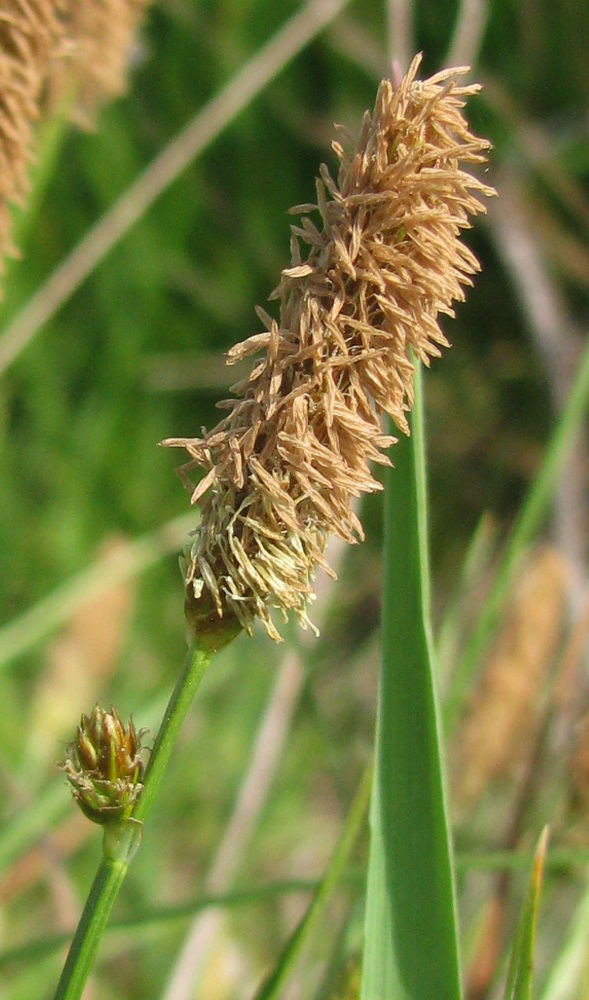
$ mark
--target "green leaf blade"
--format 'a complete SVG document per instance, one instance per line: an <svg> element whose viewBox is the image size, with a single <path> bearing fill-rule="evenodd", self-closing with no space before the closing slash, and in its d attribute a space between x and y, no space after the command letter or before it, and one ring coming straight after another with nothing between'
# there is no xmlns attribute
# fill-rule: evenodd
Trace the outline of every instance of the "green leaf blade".
<svg viewBox="0 0 589 1000"><path fill-rule="evenodd" d="M539 899L545 858L549 833L547 826L541 834L532 864L529 880L519 919L508 973L505 1000L531 1000L532 992L533 958Z"/></svg>
<svg viewBox="0 0 589 1000"><path fill-rule="evenodd" d="M424 455L420 383L417 376L411 440L401 442L395 449L395 468L388 473L386 492L385 568L383 586L382 656L372 810L372 833L365 932L365 948L361 1000L426 1000L457 1000L461 998L453 875L441 760L439 712L436 700L430 624Z"/></svg>

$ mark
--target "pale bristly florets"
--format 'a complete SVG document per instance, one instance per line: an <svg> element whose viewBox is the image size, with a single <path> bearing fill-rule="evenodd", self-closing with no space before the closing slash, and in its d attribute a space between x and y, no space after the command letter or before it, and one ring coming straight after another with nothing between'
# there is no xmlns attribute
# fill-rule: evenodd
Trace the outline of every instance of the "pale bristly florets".
<svg viewBox="0 0 589 1000"><path fill-rule="evenodd" d="M469 226L469 217L485 210L476 196L494 192L460 167L484 161L489 144L471 134L461 112L466 97L477 93L478 85L460 86L448 78L465 72L464 68L444 71L421 83L414 80L421 59L417 56L398 88L386 79L379 86L373 115L366 113L359 139L349 154L338 141L332 144L339 161L337 184L323 165L317 185L317 204L292 209L304 217L293 229L292 259L272 297L281 303L278 322L259 309L258 314L266 329L228 351L229 365L248 355L262 353L248 378L234 388L237 398L219 404L230 413L201 439L171 438L163 444L184 447L191 458L181 472L202 466L206 473L191 495L203 512L184 569L189 604L213 603L218 615L237 619L248 632L258 616L271 637L280 639L269 613L272 607L295 614L305 626L317 566L325 567L324 550L331 531L351 543L363 534L352 505L353 497L382 488L370 471L370 461L391 464L383 452L394 440L381 434L379 415L386 411L400 430L408 431L406 415L413 401L414 358L426 364L448 343L438 323L439 313L453 315L452 301L459 301L479 263L460 239L460 230ZM319 212L319 226L307 216Z"/></svg>

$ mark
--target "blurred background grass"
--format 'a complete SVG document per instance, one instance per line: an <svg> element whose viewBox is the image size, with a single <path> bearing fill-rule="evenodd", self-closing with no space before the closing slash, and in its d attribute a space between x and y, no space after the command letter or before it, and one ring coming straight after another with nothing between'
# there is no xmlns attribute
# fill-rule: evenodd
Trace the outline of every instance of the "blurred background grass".
<svg viewBox="0 0 589 1000"><path fill-rule="evenodd" d="M48 930L71 929L99 855L98 836L75 814L54 764L80 713L98 699L154 729L185 651L181 582L175 554L185 530L176 530L135 568L133 544L187 511L187 497L173 471L178 457L155 446L165 436L199 433L236 374L223 368L222 351L258 329L252 306L264 303L289 258L288 208L313 199L318 162L328 159L334 120L355 131L386 67L387 5L354 0L182 173L13 362L0 383L0 616L12 629L13 654L1 666L0 940L6 949ZM588 315L589 143L589 8L579 0L415 1L411 48L424 51L424 75L447 63L449 51L471 60L486 89L468 108L473 129L494 141L490 178L502 197L468 239L484 269L448 332L455 347L426 376L434 602L438 625L450 607L442 667L447 678L485 591L498 547L534 476L584 341ZM322 875L373 740L382 505L377 495L362 504L367 544L337 555L342 580L328 592L320 640L278 648L262 636L242 637L217 660L202 688L117 907L119 918L230 886ZM582 661L586 619L586 454L581 442L561 482L546 535L553 547L532 554L452 745L458 847L467 852L531 846L542 822L553 822L557 847L584 847L583 809L588 770L576 725L588 707ZM300 6L260 0L164 0L152 7L132 59L132 86L126 97L102 109L92 133L68 129L20 263L9 267L1 318L4 327L88 229L181 128ZM163 923L108 939L88 997L246 998L303 910L307 896L298 892L230 909L227 921L204 925L185 954L203 958L199 989L171 984L190 921ZM510 926L511 880L479 873L460 878L470 997L492 996L503 935ZM362 898L360 885L335 899L329 930L303 962L292 997L329 997L361 944ZM540 938L540 977L558 954L584 887L577 868L564 865L548 885L551 903ZM106 582L83 598L84 585L74 582L72 606L56 599L58 627L31 643L31 620L18 618L67 582L106 559ZM48 996L61 959L58 954L0 968L6 1000ZM245 790L233 845L210 872L256 746L261 746L255 779ZM562 671L556 708L546 709L549 680L566 652L574 664ZM472 572L462 593L455 590L477 526ZM29 803L43 803L42 837L33 829ZM504 763L483 735L503 733ZM243 817L260 792L250 836ZM457 53L456 23L468 28ZM274 714L259 737L268 703Z"/></svg>

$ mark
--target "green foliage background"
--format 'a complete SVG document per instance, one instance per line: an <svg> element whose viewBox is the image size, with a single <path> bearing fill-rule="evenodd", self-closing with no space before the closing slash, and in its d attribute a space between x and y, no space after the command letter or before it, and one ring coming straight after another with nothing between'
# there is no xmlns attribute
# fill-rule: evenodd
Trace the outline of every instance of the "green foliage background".
<svg viewBox="0 0 589 1000"><path fill-rule="evenodd" d="M168 189L3 375L0 388L0 617L7 624L97 559L105 538L136 539L187 510L187 497L174 473L179 455L155 447L165 436L195 434L216 420L214 402L228 393L220 353L258 329L253 305L264 302L289 258L289 206L313 199L318 163L327 159L334 120L354 130L375 96L375 66L385 69L385 3L355 0L333 26L311 43ZM426 376L435 611L440 621L471 536L483 512L490 511L502 529L508 526L535 471L554 418L549 382L502 252L483 223L468 237L484 268L448 333L455 347ZM7 268L4 325L139 172L299 6L270 0L169 0L153 6L135 53L130 93L101 110L93 132L68 129L20 262ZM491 181L515 176L531 216L553 221L552 236L537 236L570 319L584 333L589 283L588 225L546 173L544 161L584 199L588 199L589 8L579 0L492 0L476 72L490 88L468 108L473 129L494 141ZM271 794L239 870L239 883L321 875L373 741L381 507L378 495L363 503L368 542L346 554L341 581L330 590L330 613L321 639L303 653L308 676ZM239 639L210 670L117 907L120 916L197 896L234 802L282 651L258 635ZM185 653L182 586L172 551L136 579L128 625L101 688L90 695L153 727ZM35 742L33 727L55 709L42 684L51 671L54 634L13 659L0 673L0 779L5 830L56 781L55 761L80 712L72 661L71 703L55 725L46 722L47 744ZM99 852L98 836L78 837L71 851L42 840L38 863L25 834L0 877L0 942L7 949L47 928L71 927L70 908L83 898ZM276 955L303 904L278 898L233 909L203 997L244 997ZM111 938L96 974L93 997L159 998L187 928L186 920ZM313 960L328 960L326 973L301 972L306 997L329 997L348 953L354 955L361 935L361 896L353 893L335 906L334 933L314 945ZM425 75L445 62L457 11L455 2L415 3L416 49L423 50ZM48 996L61 959L57 955L0 969L6 1000ZM61 829L71 821L65 786L52 823ZM527 129L540 128L542 152L529 154ZM238 964L237 986L224 988L229 955ZM466 842L480 850L493 846L471 832Z"/></svg>

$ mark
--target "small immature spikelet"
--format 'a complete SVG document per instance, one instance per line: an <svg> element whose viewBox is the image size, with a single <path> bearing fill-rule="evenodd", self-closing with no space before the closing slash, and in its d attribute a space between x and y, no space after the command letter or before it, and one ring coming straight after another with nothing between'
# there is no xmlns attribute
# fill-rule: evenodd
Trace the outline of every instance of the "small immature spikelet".
<svg viewBox="0 0 589 1000"><path fill-rule="evenodd" d="M248 379L234 387L238 398L220 404L230 414L201 439L180 438L165 440L164 445L185 447L190 457L181 474L199 466L207 472L192 494L192 502L200 501L202 516L185 566L185 581L193 603L212 600L220 617L230 614L249 632L258 616L271 637L279 639L269 608L278 607L285 618L291 610L305 627L316 567L326 567L323 553L330 531L351 543L363 533L352 506L353 497L381 488L370 472L369 461L391 464L382 451L394 441L380 432L379 415L386 411L401 431L408 432L406 413L413 403L413 357L426 364L448 343L436 319L441 312L453 316L452 302L464 298L462 287L479 268L475 257L459 240L460 230L469 226L469 217L485 210L475 194L490 195L492 190L460 167L484 161L489 144L471 134L461 113L465 98L477 92L477 85L459 86L449 78L466 70L446 70L421 83L415 80L420 61L417 56L398 88L386 79L380 84L373 114L366 114L357 144L349 156L338 141L332 144L340 163L337 184L323 165L317 185L317 205L298 206L296 213L319 212L320 227L305 215L292 230L292 261L272 296L281 302L278 323L261 309L257 310L266 329L228 351L228 364L263 351Z"/></svg>
<svg viewBox="0 0 589 1000"><path fill-rule="evenodd" d="M76 115L82 124L91 122L99 105L121 94L126 90L129 65L139 26L150 0L64 0L65 7L64 20L69 46L69 58L64 68L64 84L66 72L74 86Z"/></svg>
<svg viewBox="0 0 589 1000"><path fill-rule="evenodd" d="M0 10L0 262L7 253L14 253L10 236L9 204L21 204L28 188L27 177L31 156L32 132L39 115L39 103L48 73L59 51L62 36L61 3L49 0L4 0Z"/></svg>
<svg viewBox="0 0 589 1000"><path fill-rule="evenodd" d="M90 716L82 715L75 739L67 748L63 769L73 788L73 794L84 814L92 821L103 825L128 819L141 792L144 767L141 758L142 749L141 742L142 732L137 733L131 720L126 728L113 707L109 713L96 706Z"/></svg>

